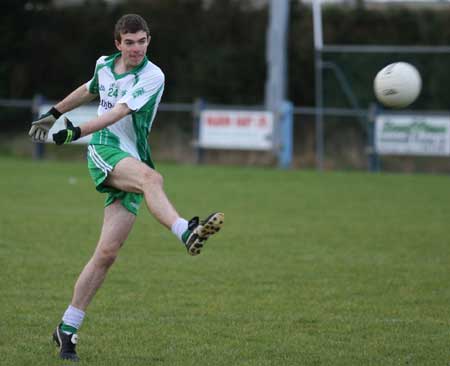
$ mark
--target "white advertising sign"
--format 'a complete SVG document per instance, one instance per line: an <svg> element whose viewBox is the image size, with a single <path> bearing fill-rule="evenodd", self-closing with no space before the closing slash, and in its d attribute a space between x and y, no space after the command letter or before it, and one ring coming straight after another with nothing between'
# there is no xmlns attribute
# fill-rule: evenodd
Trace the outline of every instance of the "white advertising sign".
<svg viewBox="0 0 450 366"><path fill-rule="evenodd" d="M199 146L203 148L220 149L260 150L271 150L273 146L273 117L272 113L264 111L238 111L216 110L206 110L201 113L199 131Z"/></svg>
<svg viewBox="0 0 450 366"><path fill-rule="evenodd" d="M53 143L52 134L56 133L61 130L65 128L64 121L64 117L66 117L76 126L85 122L93 118L97 117L97 112L98 106L90 105L86 105L88 106L83 106L66 113L58 119L50 130L48 135L47 142L49 143ZM91 135L87 135L71 143L88 144L91 139ZM44 104L40 106L39 111L40 115L46 112L51 109L52 105L46 105Z"/></svg>
<svg viewBox="0 0 450 366"><path fill-rule="evenodd" d="M450 116L401 115L381 115L377 117L375 129L375 148L378 153L384 155L413 155L436 156L445 156L450 155Z"/></svg>

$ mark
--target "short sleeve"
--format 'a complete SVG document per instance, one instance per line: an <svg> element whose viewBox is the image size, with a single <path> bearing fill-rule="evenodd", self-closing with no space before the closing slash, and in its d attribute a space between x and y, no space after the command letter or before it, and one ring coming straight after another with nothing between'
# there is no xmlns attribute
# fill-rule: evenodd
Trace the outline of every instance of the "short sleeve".
<svg viewBox="0 0 450 366"><path fill-rule="evenodd" d="M133 87L127 91L127 93L116 103L125 103L131 110L135 112L142 108L150 99L163 90L164 86L164 75L160 70L153 72L144 74L140 76L136 76L137 81Z"/></svg>
<svg viewBox="0 0 450 366"><path fill-rule="evenodd" d="M102 56L97 60L95 69L93 77L85 84L88 91L92 94L99 94L99 83L98 72L101 67L104 66L104 62L105 56Z"/></svg>

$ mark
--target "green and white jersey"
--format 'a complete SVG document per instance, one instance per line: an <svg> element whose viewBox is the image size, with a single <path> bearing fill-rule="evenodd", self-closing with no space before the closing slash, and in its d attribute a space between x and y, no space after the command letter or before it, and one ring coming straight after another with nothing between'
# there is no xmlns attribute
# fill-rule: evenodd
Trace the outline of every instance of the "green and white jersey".
<svg viewBox="0 0 450 366"><path fill-rule="evenodd" d="M164 75L160 68L145 58L137 67L130 71L122 74L115 74L114 69L115 58L120 57L120 53L109 56L103 56L98 58L93 78L85 84L90 93L99 95L100 101L97 115L102 115L110 110L118 103L125 103L133 112L111 125L93 134L91 144L107 145L119 148L138 159L146 162L150 161L150 151L147 140L164 88Z"/></svg>

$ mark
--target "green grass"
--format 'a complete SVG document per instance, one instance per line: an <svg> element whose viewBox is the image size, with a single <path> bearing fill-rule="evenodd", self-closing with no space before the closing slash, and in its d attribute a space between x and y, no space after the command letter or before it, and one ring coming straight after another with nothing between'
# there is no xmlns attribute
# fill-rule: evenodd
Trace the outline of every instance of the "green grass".
<svg viewBox="0 0 450 366"><path fill-rule="evenodd" d="M161 165L168 194L183 216L205 215L214 210L224 210L227 224L198 257L189 257L171 233L160 226L142 207L135 228L87 313L78 348L83 364L100 365L255 365L450 365L450 305L450 184L448 176L402 175L373 175L361 173L323 173L250 168ZM104 197L94 191L84 162L34 162L1 157L0 271L1 275L0 344L1 365L59 365L56 348L50 342L50 335L70 300L74 281L93 251L102 219Z"/></svg>

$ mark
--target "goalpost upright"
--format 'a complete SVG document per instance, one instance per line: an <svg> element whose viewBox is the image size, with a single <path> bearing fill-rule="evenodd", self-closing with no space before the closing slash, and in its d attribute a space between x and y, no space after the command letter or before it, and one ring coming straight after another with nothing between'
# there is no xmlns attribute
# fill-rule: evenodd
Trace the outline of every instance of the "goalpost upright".
<svg viewBox="0 0 450 366"><path fill-rule="evenodd" d="M336 75L341 87L355 110L354 116L361 116L362 109L359 108L357 100L344 74L337 64L323 60L325 54L348 53L357 55L366 54L450 54L450 46L429 46L419 45L415 46L381 45L344 45L340 44L330 45L324 44L323 39L322 8L322 0L312 0L313 20L314 44L315 82L315 120L316 166L318 170L322 170L324 161L324 110L324 96L323 73L323 69L331 69ZM379 112L379 108L369 108L365 112L365 118L368 123L374 123ZM372 155L377 154L376 147L372 144L374 139L369 130L370 147L373 151ZM412 116L415 113L422 117L428 113L421 111L413 112L409 111L404 114ZM427 114L434 115L450 114L445 111L432 111Z"/></svg>

